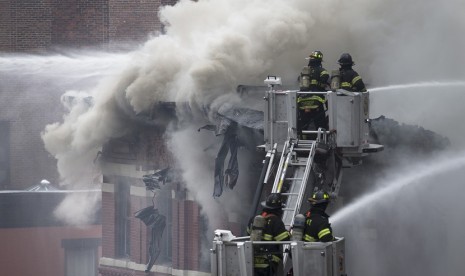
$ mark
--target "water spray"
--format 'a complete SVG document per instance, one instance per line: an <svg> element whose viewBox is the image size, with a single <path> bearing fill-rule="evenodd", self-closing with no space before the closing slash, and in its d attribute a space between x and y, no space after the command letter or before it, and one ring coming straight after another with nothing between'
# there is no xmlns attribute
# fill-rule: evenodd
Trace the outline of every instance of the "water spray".
<svg viewBox="0 0 465 276"><path fill-rule="evenodd" d="M463 81L458 81L440 82L435 81L431 82L423 82L407 84L396 85L392 85L381 87L377 87L369 89L370 92L388 91L391 90L398 90L414 88L419 88L440 87L465 87L465 82Z"/></svg>
<svg viewBox="0 0 465 276"><path fill-rule="evenodd" d="M452 158L443 162L439 162L432 165L424 165L417 169L412 168L410 174L404 174L398 179L392 182L392 184L360 198L351 204L348 205L334 214L331 218L331 224L337 224L351 216L351 214L368 205L372 204L389 195L397 191L403 187L423 178L450 171L463 167L465 167L465 153L460 153L458 157Z"/></svg>

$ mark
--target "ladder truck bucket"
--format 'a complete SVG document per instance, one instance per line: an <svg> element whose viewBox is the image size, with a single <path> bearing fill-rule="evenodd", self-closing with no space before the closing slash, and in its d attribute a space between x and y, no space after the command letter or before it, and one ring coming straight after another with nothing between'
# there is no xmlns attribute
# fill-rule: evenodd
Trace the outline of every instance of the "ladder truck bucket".
<svg viewBox="0 0 465 276"><path fill-rule="evenodd" d="M274 88L282 85L281 77L269 76L264 81L269 88L265 93L264 124L264 148L267 152L254 199L254 207L257 207L265 185L272 186L271 193L280 193L286 206L282 209L281 219L286 229L293 233L291 241L264 241L260 239L264 223L260 216L255 217L253 231L250 237L236 238L229 232L222 230L216 230L211 253L211 275L254 275L254 255L257 247L273 245L283 248L282 266L285 274L292 267L295 276L306 275L315 275L340 276L345 275L345 239L336 237L333 242L302 242L303 228L306 219L301 213L310 205L306 200L314 190L322 190L329 193L334 200L337 196L342 178L343 168L360 164L363 157L375 152L383 150L383 145L369 144L369 92L349 92L339 88L340 79L336 76L332 81L332 91L316 92L307 92L295 90L282 91ZM314 130L312 124L306 124L306 129L298 129L298 98L316 95L327 100L327 109L324 115L328 117L327 130L320 126Z"/></svg>

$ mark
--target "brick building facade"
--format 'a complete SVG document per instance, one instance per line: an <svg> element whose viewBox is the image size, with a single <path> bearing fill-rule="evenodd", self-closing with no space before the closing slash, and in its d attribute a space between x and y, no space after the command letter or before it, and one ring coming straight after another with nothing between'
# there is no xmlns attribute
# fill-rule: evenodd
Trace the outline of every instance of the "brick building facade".
<svg viewBox="0 0 465 276"><path fill-rule="evenodd" d="M176 167L163 139L163 128L148 128L132 136L111 141L105 146L101 157L103 181L102 190L100 265L98 270L99 275L148 275L144 272L149 256L148 249L150 240L149 229L138 219L133 216L135 212L152 204L156 205L162 215L166 216L166 224L161 245L161 253L149 275L207 275L200 271L200 235L203 228L198 204L190 198L180 182L167 183L158 193L154 200L152 191L147 191L141 176L169 166ZM59 48L91 48L109 49L125 42L143 42L151 35L164 30L158 16L159 6L175 4L178 0L94 0L39 0L35 1L17 0L0 0L0 53L47 53ZM37 183L37 179L46 178L55 184L59 181L56 169L56 160L47 153L40 138L40 133L47 124L60 120L65 111L60 102L60 98L65 88L56 86L48 81L18 77L11 75L1 75L0 86L0 190L23 189ZM64 241L63 247L73 247L73 241ZM47 86L47 94L33 89Z"/></svg>
<svg viewBox="0 0 465 276"><path fill-rule="evenodd" d="M167 183L154 193L147 189L142 179L144 175L150 174L157 170L176 167L175 161L166 147L163 137L164 132L162 128L148 128L127 137L111 141L105 146L101 157L103 178L102 197L102 257L99 271L102 276L109 275L119 276L132 275L176 275L182 271L191 275L205 275L200 271L200 239L202 226L199 205L194 201L189 199L182 183L175 181ZM161 251L157 261L149 274L145 273L149 257L150 229L133 215L138 211L150 205L159 210L160 214L166 217L166 225L160 247Z"/></svg>
<svg viewBox="0 0 465 276"><path fill-rule="evenodd" d="M7 52L44 52L57 47L108 47L123 42L144 42L149 35L158 31L162 31L162 25L158 17L159 8L164 5L171 5L177 2L176 0L61 0L39 0L35 1L25 0L1 0L0 5L0 51Z"/></svg>

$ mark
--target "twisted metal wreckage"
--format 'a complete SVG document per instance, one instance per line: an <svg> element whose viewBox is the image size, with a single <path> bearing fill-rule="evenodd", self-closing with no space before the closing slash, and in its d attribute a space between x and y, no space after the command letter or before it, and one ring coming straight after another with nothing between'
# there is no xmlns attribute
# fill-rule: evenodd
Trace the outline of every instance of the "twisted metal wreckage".
<svg viewBox="0 0 465 276"><path fill-rule="evenodd" d="M216 136L224 136L222 143L215 159L214 180L214 184L213 197L218 197L222 195L224 185L232 190L237 183L239 174L238 157L238 150L239 146L254 147L263 140L263 112L246 108L228 108L227 110L217 112L218 121L216 125L206 125L198 129L198 131L204 129L214 131ZM227 167L224 170L224 164L229 151L229 159Z"/></svg>
<svg viewBox="0 0 465 276"><path fill-rule="evenodd" d="M146 189L151 191L155 194L152 199L152 205L144 208L136 212L134 216L142 221L150 230L149 255L149 260L145 272L149 272L151 270L161 251L160 243L162 238L163 233L166 226L166 217L159 213L158 209L154 208L154 199L156 195L156 190L161 189L160 185L165 183L170 180L171 173L170 168L164 168L166 169L159 170L152 174L143 176L143 181L146 186Z"/></svg>

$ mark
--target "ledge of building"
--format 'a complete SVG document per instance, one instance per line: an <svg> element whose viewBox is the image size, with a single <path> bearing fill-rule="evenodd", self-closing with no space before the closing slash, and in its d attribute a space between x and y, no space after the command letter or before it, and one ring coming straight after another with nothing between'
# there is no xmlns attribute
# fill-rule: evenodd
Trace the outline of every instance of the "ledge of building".
<svg viewBox="0 0 465 276"><path fill-rule="evenodd" d="M146 189L146 187L142 187L130 185L130 195L135 196L141 197L145 197L152 198L153 196L153 192L149 190ZM111 183L102 183L102 192L111 193L115 193L115 185Z"/></svg>
<svg viewBox="0 0 465 276"><path fill-rule="evenodd" d="M145 271L147 265L143 264L139 264L132 261L126 260L120 260L109 258L102 257L99 264L101 268L103 266L117 268L127 269L137 271ZM174 269L170 267L156 265L152 267L151 272L161 273L163 274L179 276L210 276L210 273L196 271L186 270L182 270Z"/></svg>
<svg viewBox="0 0 465 276"><path fill-rule="evenodd" d="M126 164L116 163L107 161L102 163L101 168L102 166L102 172L104 175L108 175L123 176L141 179L144 175L154 173L154 170L144 170L140 165L134 164Z"/></svg>

